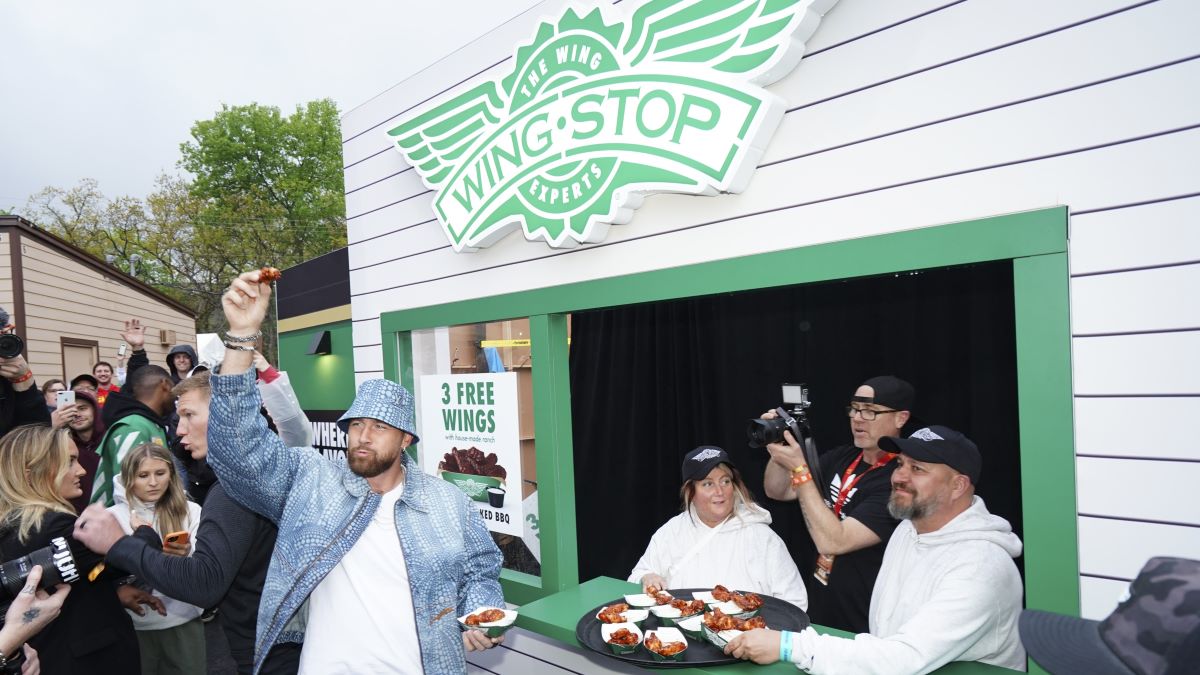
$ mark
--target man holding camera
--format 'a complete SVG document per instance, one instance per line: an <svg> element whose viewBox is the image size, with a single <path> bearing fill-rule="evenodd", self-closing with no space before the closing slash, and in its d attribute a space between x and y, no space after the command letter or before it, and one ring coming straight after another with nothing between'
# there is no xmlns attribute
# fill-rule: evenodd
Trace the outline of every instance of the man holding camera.
<svg viewBox="0 0 1200 675"><path fill-rule="evenodd" d="M0 307L0 437L14 428L26 424L51 424L50 414L44 402L44 397L35 385L34 375L22 354L24 344L11 324L9 313Z"/></svg>
<svg viewBox="0 0 1200 675"><path fill-rule="evenodd" d="M771 458L764 475L764 490L769 497L783 501L798 500L808 532L818 552L809 581L810 617L814 623L859 633L868 632L868 613L872 590L882 562L885 544L899 522L887 510L895 455L879 448L880 438L898 437L914 405L915 391L909 383L890 375L870 378L857 389L847 408L854 443L827 452L820 457L820 474L826 482L819 486L813 481L801 446L789 431L784 434L786 442L767 445ZM773 411L762 417L774 418Z"/></svg>

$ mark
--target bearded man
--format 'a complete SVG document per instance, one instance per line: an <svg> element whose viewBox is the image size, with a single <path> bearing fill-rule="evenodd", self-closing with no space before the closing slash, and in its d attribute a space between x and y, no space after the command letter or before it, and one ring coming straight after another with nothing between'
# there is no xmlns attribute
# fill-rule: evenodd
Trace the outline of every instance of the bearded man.
<svg viewBox="0 0 1200 675"><path fill-rule="evenodd" d="M401 385L381 378L363 382L351 407L338 422L350 441L345 465L333 463L310 449L287 449L258 413L262 401L255 383L253 346L269 306L270 284L259 282L259 270L237 277L221 299L229 327L224 337L226 352L219 374L211 376L211 402L208 426L208 460L231 497L278 524L278 537L261 599L257 634L258 660L274 643L303 640L300 673L420 672L439 673L466 672L464 650L487 649L502 641L477 631L461 631L456 618L483 607L505 607L499 580L502 557L476 508L459 489L420 470L405 449L416 440L412 394ZM306 626L291 620L302 619L307 602Z"/></svg>

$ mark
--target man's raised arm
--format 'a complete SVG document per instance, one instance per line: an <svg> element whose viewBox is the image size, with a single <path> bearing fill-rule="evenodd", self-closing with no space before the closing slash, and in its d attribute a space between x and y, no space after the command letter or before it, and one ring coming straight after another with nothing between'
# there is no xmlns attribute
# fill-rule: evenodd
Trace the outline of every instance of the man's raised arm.
<svg viewBox="0 0 1200 675"><path fill-rule="evenodd" d="M224 337L226 352L219 373L211 376L211 398L208 426L208 459L229 494L250 509L277 523L280 518L294 479L307 456L302 453L289 452L281 440L269 430L259 411L261 403L252 366L254 345L261 334L260 328L269 307L270 285L259 283L259 270L244 273L235 279L221 298L229 328Z"/></svg>

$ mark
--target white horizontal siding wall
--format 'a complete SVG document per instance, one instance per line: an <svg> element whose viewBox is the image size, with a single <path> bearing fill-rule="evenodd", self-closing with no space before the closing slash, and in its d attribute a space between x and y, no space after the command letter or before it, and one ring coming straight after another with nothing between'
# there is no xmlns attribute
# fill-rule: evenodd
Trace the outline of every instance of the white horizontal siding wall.
<svg viewBox="0 0 1200 675"><path fill-rule="evenodd" d="M1147 557L1158 554L1200 555L1200 509L1188 490L1200 479L1200 450L1179 430L1200 413L1200 204L1200 46L1194 38L1200 6L1192 0L1074 0L1049 3L1037 0L840 0L816 32L799 67L771 89L789 101L789 109L746 193L708 198L662 195L649 198L630 224L613 228L605 242L560 252L512 234L488 249L469 255L454 254L431 211L432 194L390 146L385 133L400 114L509 70L514 46L532 35L539 17L556 13L561 3L549 0L344 116L343 125L356 367L360 379L382 373L380 312L891 232L1061 204L1072 211L1070 250L1083 607L1086 616L1104 616Z"/></svg>

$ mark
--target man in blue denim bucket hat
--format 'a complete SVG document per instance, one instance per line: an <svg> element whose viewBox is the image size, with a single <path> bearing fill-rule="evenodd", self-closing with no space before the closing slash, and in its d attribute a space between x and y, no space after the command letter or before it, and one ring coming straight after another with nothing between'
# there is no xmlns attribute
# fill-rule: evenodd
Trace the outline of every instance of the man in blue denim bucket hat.
<svg viewBox="0 0 1200 675"><path fill-rule="evenodd" d="M413 396L405 387L387 379L373 379L362 382L352 406L337 422L338 428L349 434L351 426L358 422L363 424L372 420L407 435L408 439L399 446L402 451L419 440L415 432ZM402 470L404 465L395 463L398 453L382 457L360 444L358 448L351 448L347 453L347 462L353 472L366 478L374 478L393 466Z"/></svg>
<svg viewBox="0 0 1200 675"><path fill-rule="evenodd" d="M269 307L270 285L259 281L259 270L238 276L221 299L230 328L225 336L226 354L220 373L212 377L207 457L228 492L241 503L278 524L279 533L262 594L257 628L256 673L272 644L303 641L299 672L326 673L389 672L463 673L466 669L464 650L487 649L502 641L475 630L461 631L457 618L486 607L505 608L498 580L502 557L476 508L459 489L422 471L404 450L416 441L412 394L401 385L379 378L361 384L354 403L337 423L349 436L346 465L331 462L310 449L288 449L268 430L260 414L250 348Z"/></svg>

